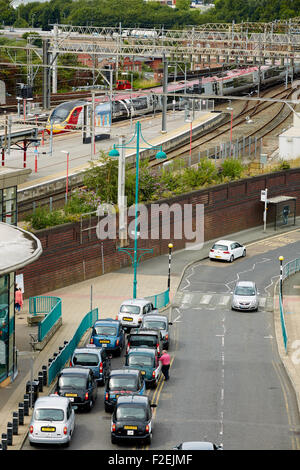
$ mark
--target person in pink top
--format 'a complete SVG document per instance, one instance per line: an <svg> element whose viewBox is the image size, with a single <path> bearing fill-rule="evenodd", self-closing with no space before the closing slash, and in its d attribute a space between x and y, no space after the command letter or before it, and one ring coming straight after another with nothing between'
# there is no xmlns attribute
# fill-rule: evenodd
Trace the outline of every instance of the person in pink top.
<svg viewBox="0 0 300 470"><path fill-rule="evenodd" d="M170 359L170 357L166 350L163 350L163 352L159 360L161 360L160 361L162 365L162 372L164 375L166 382L169 378Z"/></svg>
<svg viewBox="0 0 300 470"><path fill-rule="evenodd" d="M21 288L18 288L15 292L15 308L19 313L22 308L23 306L23 297L22 293Z"/></svg>

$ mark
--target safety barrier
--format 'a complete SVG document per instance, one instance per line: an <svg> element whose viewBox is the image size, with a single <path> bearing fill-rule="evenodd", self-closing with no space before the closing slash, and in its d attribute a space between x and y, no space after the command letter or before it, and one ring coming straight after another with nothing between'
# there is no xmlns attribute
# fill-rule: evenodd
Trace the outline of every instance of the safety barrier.
<svg viewBox="0 0 300 470"><path fill-rule="evenodd" d="M98 308L96 308L87 313L82 320L73 337L65 346L55 357L53 361L51 360L48 370L48 385L50 385L60 371L71 357L74 351L78 345L82 337L87 330L92 327L94 323L98 318Z"/></svg>
<svg viewBox="0 0 300 470"><path fill-rule="evenodd" d="M57 302L59 298L58 297L50 296L37 296L33 297L29 297L29 315L45 314L49 313L57 303Z"/></svg>
<svg viewBox="0 0 300 470"><path fill-rule="evenodd" d="M290 276L300 271L300 259L298 258L289 262L285 265L283 266L282 271L282 282ZM279 293L279 301L280 317L282 332L283 339L285 350L287 350L288 337L285 322L284 310L280 290Z"/></svg>
<svg viewBox="0 0 300 470"><path fill-rule="evenodd" d="M37 341L40 342L42 341L60 318L62 314L61 304L62 304L60 297L48 296L37 296L35 297L29 297L29 314L33 316L40 314L46 314L43 320L39 322L38 327L38 332Z"/></svg>
<svg viewBox="0 0 300 470"><path fill-rule="evenodd" d="M168 305L170 300L169 295L170 293L168 288L167 290L161 293L154 295L146 297L145 298L153 303L154 307L158 309L164 308L164 307Z"/></svg>
<svg viewBox="0 0 300 470"><path fill-rule="evenodd" d="M38 328L38 341L41 342L52 328L62 315L61 304L62 304L61 299L57 298L57 301L50 311L40 323L39 321Z"/></svg>

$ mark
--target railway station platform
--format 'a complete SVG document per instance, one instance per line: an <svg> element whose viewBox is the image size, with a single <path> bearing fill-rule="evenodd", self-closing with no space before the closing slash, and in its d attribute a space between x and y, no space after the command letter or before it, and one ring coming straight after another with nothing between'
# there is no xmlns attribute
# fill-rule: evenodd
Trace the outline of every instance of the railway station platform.
<svg viewBox="0 0 300 470"><path fill-rule="evenodd" d="M91 161L96 162L99 157L101 151L107 152L119 143L119 137L125 136L125 144L132 138L137 120L141 123L141 131L144 139L149 145L149 150L146 150L147 146L145 142L141 142L140 158L145 158L157 152L150 146L161 146L166 153L181 144L188 143L191 136L195 137L205 129L211 127L217 122L224 119L224 114L217 112L196 112L194 121L190 123L184 122L184 111L168 111L166 122L166 133L161 133L162 119L161 113L155 116L146 116L131 121L124 121L113 124L111 130L111 139L97 141L93 144L83 144L81 132L72 132L53 136L52 146L50 140L49 135L45 136L45 142L39 146L38 150L33 148L27 152L26 168L31 168L31 173L26 181L18 187L20 202L25 197L33 197L37 194L41 195L52 190L64 190L66 184L67 168L67 156L65 152L69 152L69 159L68 174L69 188L81 182L82 172L89 168ZM23 168L23 153L14 151L5 160L5 165L12 167L18 167ZM131 157L135 162L136 149L126 149L126 159L129 163ZM129 146L136 147L135 138Z"/></svg>
<svg viewBox="0 0 300 470"><path fill-rule="evenodd" d="M83 316L90 308L90 286L93 285L93 308L98 307L99 311L99 318L114 317L122 301L131 296L132 288L132 268L123 268L119 270L45 294L59 296L62 300L62 309L63 323L42 351L36 353L33 364L33 377L36 378L43 365L47 365L48 361L64 342L72 338ZM19 351L18 374L14 382L5 387L0 388L0 433L6 433L7 422L12 422L13 412L18 411L18 403L23 401L27 381L31 379L31 348L29 342L29 335L33 328L27 325L28 300L26 300L22 311L16 317L16 346ZM138 297L152 295L162 291L163 286L167 286L168 266L168 254L140 262L138 273ZM177 306L177 292L186 269L195 263L207 258L209 249L215 240L211 240L204 243L203 249L197 250L191 250L187 249L175 251L172 256L170 306L166 308L166 313L171 315L170 307ZM298 334L300 330L300 308L299 295L300 273L291 276L289 283L284 284L284 301L287 314L289 318L290 344L299 338ZM279 353L294 386L300 408L300 361L292 361L292 355L296 352L291 348L284 352L278 339L282 337L278 306L274 295L274 322ZM290 227L282 229L281 234L274 235L273 227L268 227L265 233L261 226L255 228L228 235L231 239L237 239L246 246L256 241L281 236L286 232L290 232ZM8 450L20 450L26 437L31 416L31 412L25 417L24 425L19 426L18 435L13 435L13 445L8 447ZM51 389L45 386L40 396L51 394ZM83 339L82 344L88 339L88 333ZM300 223L300 218L297 218L297 227ZM173 358L174 352L171 348L170 353Z"/></svg>

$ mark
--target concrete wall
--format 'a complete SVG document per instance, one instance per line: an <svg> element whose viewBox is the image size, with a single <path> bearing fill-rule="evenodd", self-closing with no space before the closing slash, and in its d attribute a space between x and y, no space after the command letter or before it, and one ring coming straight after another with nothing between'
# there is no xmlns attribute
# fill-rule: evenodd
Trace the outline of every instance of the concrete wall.
<svg viewBox="0 0 300 470"><path fill-rule="evenodd" d="M98 240L95 229L83 233L83 244L80 243L80 223L74 223L36 232L42 244L43 252L42 256L35 262L23 269L26 297L40 294L97 276L102 275L102 262L106 273L130 265L129 255L117 252L118 240L106 240L102 242ZM300 169L292 169L285 171L264 175L207 188L164 201L170 205L174 203L182 204L204 204L204 241L225 236L235 232L257 226L263 225L263 204L260 200L260 191L268 187L268 198L281 195L298 197L296 211L300 215ZM174 240L174 220L171 216L171 237L167 240L139 240L139 248L153 248L153 255L146 254L143 259L152 256L157 256L168 252L168 243L172 240L175 250L185 248L186 239ZM150 233L152 220L148 217L148 228ZM271 222L271 217L268 213L268 222ZM133 247L133 240L129 246ZM92 226L98 221L94 220Z"/></svg>

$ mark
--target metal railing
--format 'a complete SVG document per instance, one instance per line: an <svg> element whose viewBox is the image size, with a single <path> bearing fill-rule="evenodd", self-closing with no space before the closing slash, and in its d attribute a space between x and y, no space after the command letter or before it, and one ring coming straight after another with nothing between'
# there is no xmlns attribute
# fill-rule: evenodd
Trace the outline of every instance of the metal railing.
<svg viewBox="0 0 300 470"><path fill-rule="evenodd" d="M50 311L40 323L39 321L38 328L38 340L39 342L43 340L48 333L53 327L57 321L61 318L62 314L62 302L60 298L57 298L57 301Z"/></svg>
<svg viewBox="0 0 300 470"><path fill-rule="evenodd" d="M87 313L82 320L73 337L61 352L55 358L51 363L48 369L48 385L50 385L59 373L70 359L74 351L78 345L82 337L87 330L92 327L94 323L98 318L98 308L96 308Z"/></svg>
<svg viewBox="0 0 300 470"><path fill-rule="evenodd" d="M145 298L153 303L154 307L159 309L164 307L168 305L170 300L169 293L170 295L169 289L167 289L167 290L161 293L154 295L146 297Z"/></svg>
<svg viewBox="0 0 300 470"><path fill-rule="evenodd" d="M33 297L29 297L29 314L33 315L42 314L48 314L57 303L58 300L61 300L57 297L51 296L37 296Z"/></svg>
<svg viewBox="0 0 300 470"><path fill-rule="evenodd" d="M283 266L282 273L282 282L290 276L300 271L300 259L298 258L289 262L285 265ZM287 352L288 336L285 322L285 318L283 304L281 294L279 290L279 301L280 317L282 332L283 340L285 349Z"/></svg>
<svg viewBox="0 0 300 470"><path fill-rule="evenodd" d="M61 300L59 297L49 296L38 296L34 297L29 297L29 313L34 316L41 314L47 314L44 318L38 325L38 336L37 338L38 342L41 342L59 319L62 315Z"/></svg>

